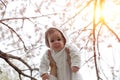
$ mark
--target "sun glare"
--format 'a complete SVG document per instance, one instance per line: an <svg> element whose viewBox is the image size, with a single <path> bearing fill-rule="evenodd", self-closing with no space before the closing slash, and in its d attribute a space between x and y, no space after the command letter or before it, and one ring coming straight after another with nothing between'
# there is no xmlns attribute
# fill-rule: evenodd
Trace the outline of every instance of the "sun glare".
<svg viewBox="0 0 120 80"><path fill-rule="evenodd" d="M120 8L116 5L114 5L116 4L111 1L106 0L103 4L102 7L102 8L99 6L97 7L96 12L96 19L100 21L102 19L103 19L107 22L110 22L114 20L117 16L118 15L120 14L119 9L120 11Z"/></svg>
<svg viewBox="0 0 120 80"><path fill-rule="evenodd" d="M107 21L115 18L115 14L117 13L115 10L116 6L112 3L114 2L111 2L107 1L109 2L106 1L104 5L103 14L104 19Z"/></svg>

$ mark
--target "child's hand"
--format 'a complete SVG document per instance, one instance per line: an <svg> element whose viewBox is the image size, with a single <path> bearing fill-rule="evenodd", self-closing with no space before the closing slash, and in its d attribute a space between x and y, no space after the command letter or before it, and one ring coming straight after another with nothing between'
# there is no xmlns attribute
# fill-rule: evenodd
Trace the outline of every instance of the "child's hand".
<svg viewBox="0 0 120 80"><path fill-rule="evenodd" d="M48 73L46 73L41 76L42 78L42 80L48 80L49 78L49 77Z"/></svg>
<svg viewBox="0 0 120 80"><path fill-rule="evenodd" d="M72 68L72 72L77 72L79 69L80 68L76 66L72 66L71 70Z"/></svg>

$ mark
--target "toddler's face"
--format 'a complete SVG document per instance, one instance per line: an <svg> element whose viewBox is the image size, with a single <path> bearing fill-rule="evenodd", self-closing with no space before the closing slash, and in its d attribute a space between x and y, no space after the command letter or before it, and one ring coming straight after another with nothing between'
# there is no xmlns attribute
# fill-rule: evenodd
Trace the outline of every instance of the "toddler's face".
<svg viewBox="0 0 120 80"><path fill-rule="evenodd" d="M63 49L65 42L64 44L65 41L63 37L59 31L56 31L48 35L48 40L50 47L51 48L56 52L61 51L59 50Z"/></svg>

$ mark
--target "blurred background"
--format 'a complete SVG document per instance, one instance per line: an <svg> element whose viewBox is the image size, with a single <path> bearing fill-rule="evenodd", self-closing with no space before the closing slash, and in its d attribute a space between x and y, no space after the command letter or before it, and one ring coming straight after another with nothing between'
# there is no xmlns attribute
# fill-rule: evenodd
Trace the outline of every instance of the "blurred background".
<svg viewBox="0 0 120 80"><path fill-rule="evenodd" d="M83 78L83 80L120 80L120 45L120 0L0 0L0 80L41 80L40 76L39 75L39 66L41 58L47 48L44 41L44 32L50 27L58 27L62 28L64 32L66 32L67 36L69 36L70 42L71 43L73 43L79 47L80 54L81 56L81 67L80 72Z"/></svg>

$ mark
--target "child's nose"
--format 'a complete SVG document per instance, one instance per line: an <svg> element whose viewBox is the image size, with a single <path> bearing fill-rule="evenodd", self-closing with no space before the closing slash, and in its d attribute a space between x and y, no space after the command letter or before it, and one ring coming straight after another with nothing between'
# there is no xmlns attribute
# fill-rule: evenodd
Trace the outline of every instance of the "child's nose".
<svg viewBox="0 0 120 80"><path fill-rule="evenodd" d="M60 42L56 40L54 43L56 44Z"/></svg>

